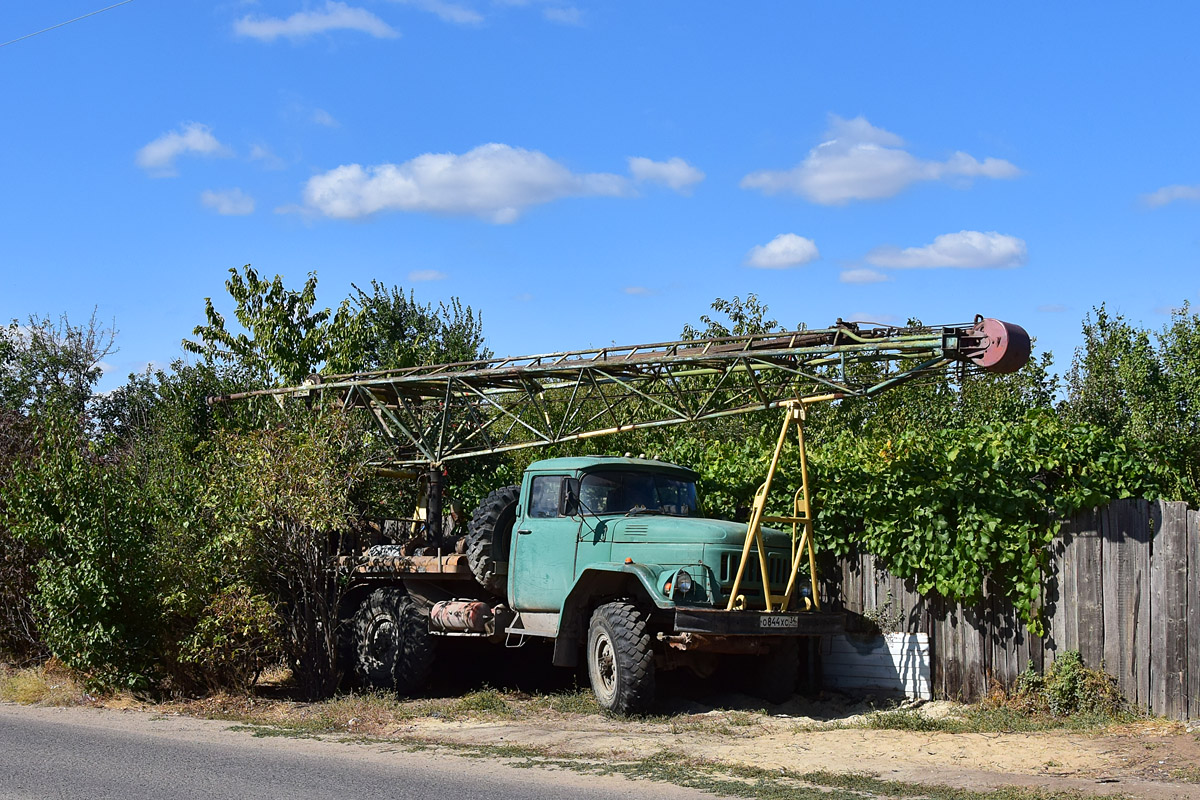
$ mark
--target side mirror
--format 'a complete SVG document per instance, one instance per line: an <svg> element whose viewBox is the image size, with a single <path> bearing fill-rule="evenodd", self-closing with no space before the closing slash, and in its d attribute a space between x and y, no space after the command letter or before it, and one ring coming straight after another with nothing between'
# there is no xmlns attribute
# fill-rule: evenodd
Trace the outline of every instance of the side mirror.
<svg viewBox="0 0 1200 800"><path fill-rule="evenodd" d="M559 510L559 515L567 517L576 516L579 512L579 480L568 478L563 481L563 487L560 495Z"/></svg>

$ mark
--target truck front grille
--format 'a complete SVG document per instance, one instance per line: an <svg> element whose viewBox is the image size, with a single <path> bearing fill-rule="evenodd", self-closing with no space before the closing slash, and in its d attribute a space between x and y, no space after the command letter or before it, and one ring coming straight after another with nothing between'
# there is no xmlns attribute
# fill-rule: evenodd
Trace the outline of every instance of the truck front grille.
<svg viewBox="0 0 1200 800"><path fill-rule="evenodd" d="M768 552L768 576L770 584L782 588L788 578L789 556L782 553ZM741 552L729 552L721 554L719 580L723 587L727 588L731 587L737 571L741 556ZM752 553L743 576L742 587L747 594L761 592L762 579L757 554Z"/></svg>

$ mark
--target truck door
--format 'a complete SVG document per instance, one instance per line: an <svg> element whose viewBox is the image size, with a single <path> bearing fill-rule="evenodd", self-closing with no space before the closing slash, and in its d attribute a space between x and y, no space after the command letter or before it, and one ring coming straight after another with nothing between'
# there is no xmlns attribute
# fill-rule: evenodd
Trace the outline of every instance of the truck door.
<svg viewBox="0 0 1200 800"><path fill-rule="evenodd" d="M526 478L528 482L523 492L514 527L512 556L509 565L509 595L516 611L558 612L567 593L575 581L576 548L581 521L579 517L561 516L559 512L565 475L533 475Z"/></svg>

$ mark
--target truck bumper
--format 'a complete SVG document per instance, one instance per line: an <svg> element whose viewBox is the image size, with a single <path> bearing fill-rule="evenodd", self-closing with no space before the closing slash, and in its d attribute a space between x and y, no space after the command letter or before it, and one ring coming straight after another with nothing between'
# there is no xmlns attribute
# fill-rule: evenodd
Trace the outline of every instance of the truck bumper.
<svg viewBox="0 0 1200 800"><path fill-rule="evenodd" d="M845 632L845 617L844 613L815 611L800 612L730 611L721 609L677 608L675 614L675 632L701 634L708 636L733 637L817 636L832 635Z"/></svg>

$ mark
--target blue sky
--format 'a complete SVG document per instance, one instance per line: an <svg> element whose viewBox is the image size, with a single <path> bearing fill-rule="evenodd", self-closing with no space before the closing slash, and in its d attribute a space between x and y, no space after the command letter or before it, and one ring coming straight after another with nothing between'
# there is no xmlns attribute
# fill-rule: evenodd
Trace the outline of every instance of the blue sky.
<svg viewBox="0 0 1200 800"><path fill-rule="evenodd" d="M224 307L225 272L246 262L297 287L316 270L323 304L332 304L373 279L414 289L422 301L460 297L482 313L490 347L501 355L670 339L718 298L756 292L782 323L824 326L838 318L956 323L981 312L1023 324L1065 369L1085 311L1101 302L1152 328L1199 291L1200 193L1197 9L1190 4L978 4L586 2L563 0L270 0L241 2L137 0L0 48L0 271L0 319L65 312L78 321L97 308L121 333L107 386L149 362L168 363L202 317L204 296ZM97 10L104 2L11 0L0 17L0 42Z"/></svg>

